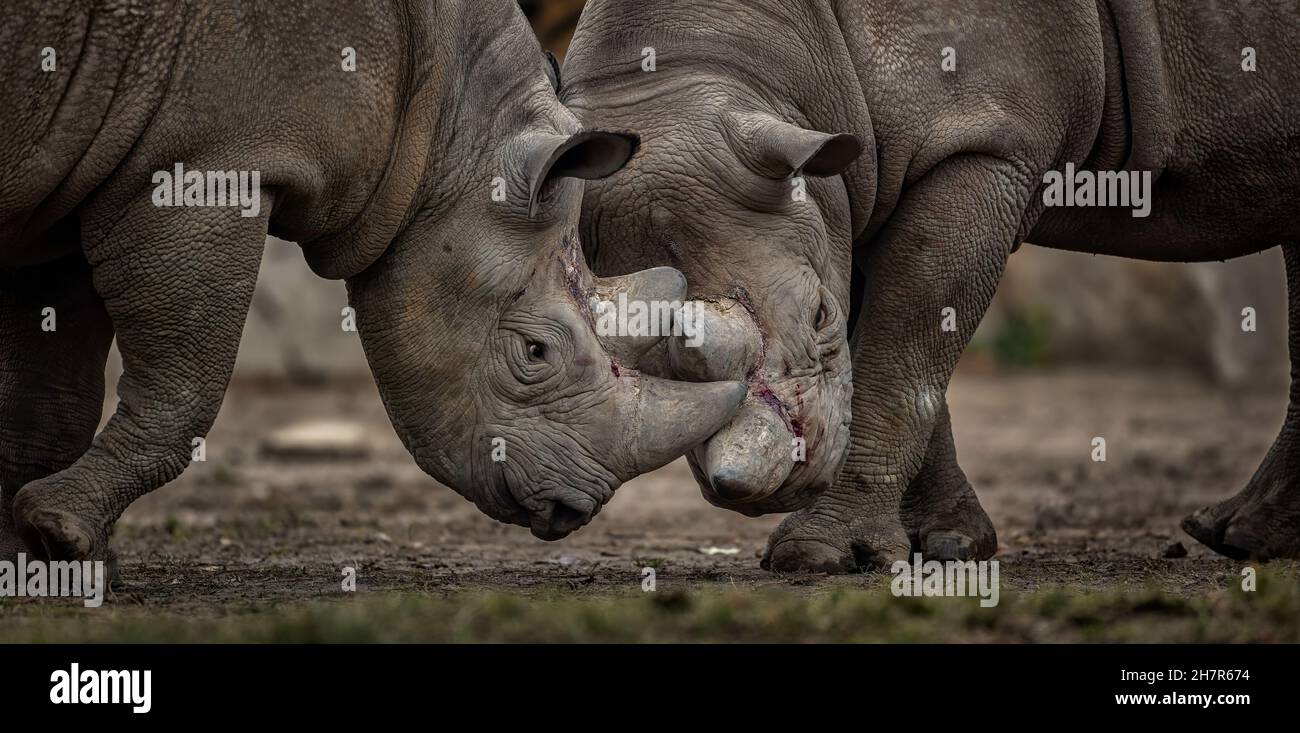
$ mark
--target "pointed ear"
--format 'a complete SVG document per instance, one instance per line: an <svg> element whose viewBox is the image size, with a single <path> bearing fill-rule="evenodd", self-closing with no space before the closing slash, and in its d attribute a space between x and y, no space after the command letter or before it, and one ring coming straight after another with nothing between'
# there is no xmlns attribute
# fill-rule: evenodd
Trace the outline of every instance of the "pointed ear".
<svg viewBox="0 0 1300 733"><path fill-rule="evenodd" d="M528 170L529 180L529 217L535 215L540 194L548 181L558 178L568 177L590 180L604 178L623 168L635 153L639 145L639 136L633 133L589 130L566 137L559 135L546 135L539 146L533 152Z"/></svg>
<svg viewBox="0 0 1300 733"><path fill-rule="evenodd" d="M862 153L863 145L855 135L846 133L834 134L804 129L765 113L734 113L729 116L726 127L731 146L740 159L758 174L769 178L780 179L801 175L823 177L839 175Z"/></svg>

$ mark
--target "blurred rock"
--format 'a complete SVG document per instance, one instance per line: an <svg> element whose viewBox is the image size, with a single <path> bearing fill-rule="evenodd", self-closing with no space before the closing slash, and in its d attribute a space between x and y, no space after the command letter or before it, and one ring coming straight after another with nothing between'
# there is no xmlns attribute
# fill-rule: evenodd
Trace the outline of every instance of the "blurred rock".
<svg viewBox="0 0 1300 733"><path fill-rule="evenodd" d="M368 369L357 331L343 330L343 308L348 305L345 287L342 282L321 279L309 270L298 245L269 237L236 365L236 374L242 377L267 375L287 378L297 383L314 384L333 378L367 373Z"/></svg>
<svg viewBox="0 0 1300 733"><path fill-rule="evenodd" d="M710 546L697 548L699 552L705 555L711 556L722 555L735 555L739 554L739 548L733 547L723 547Z"/></svg>
<svg viewBox="0 0 1300 733"><path fill-rule="evenodd" d="M1281 379L1287 372L1287 305L1281 252L1277 249L1221 263L1158 263L1053 250L1026 245L1011 258L994 302L976 335L974 348L993 352L1001 363L1092 364L1141 368L1175 366L1197 370L1218 383L1235 386ZM1257 331L1242 331L1242 309L1255 308Z"/></svg>
<svg viewBox="0 0 1300 733"><path fill-rule="evenodd" d="M315 420L297 423L275 431L263 439L261 446L261 455L278 460L364 460L370 456L372 446L362 425L358 423L333 420Z"/></svg>

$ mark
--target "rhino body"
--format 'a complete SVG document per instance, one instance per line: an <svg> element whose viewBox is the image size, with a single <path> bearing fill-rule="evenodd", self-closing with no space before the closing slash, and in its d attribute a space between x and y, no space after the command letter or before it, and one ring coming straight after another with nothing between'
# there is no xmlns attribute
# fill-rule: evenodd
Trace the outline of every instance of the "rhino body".
<svg viewBox="0 0 1300 733"><path fill-rule="evenodd" d="M682 0L651 4L622 0L591 0L565 60L563 98L586 122L639 128L644 142L626 172L588 186L581 231L598 273L669 263L686 273L694 298L721 298L745 291L755 336L718 338L708 359L660 362L665 373L748 379L752 395L737 419L690 456L704 491L714 502L749 513L795 509L769 540L764 564L774 569L844 571L892 562L917 549L934 558L987 558L997 549L996 534L957 462L944 395L955 365L982 317L1010 255L1025 241L1048 247L1161 261L1218 261L1282 245L1290 278L1300 277L1300 10L1289 0L1226 2L1183 0ZM1233 557L1300 557L1300 387L1293 382L1287 421L1260 469L1241 494L1186 519L1184 529L1208 546ZM831 400L849 404L849 389L834 386L839 366L824 343L838 313L846 316L835 337L852 356L851 423L841 430ZM832 482L779 465L795 430L808 438L808 461L839 469ZM1292 364L1300 363L1300 284L1291 281ZM1077 189L1090 178L1122 205L1101 207ZM786 428L758 430L744 418L766 406ZM744 366L700 370L699 361Z"/></svg>
<svg viewBox="0 0 1300 733"><path fill-rule="evenodd" d="M591 328L590 294L608 290L673 301L686 293L681 274L665 268L609 280L593 279L580 257L576 233L581 179L607 175L625 163L637 144L635 135L584 130L555 97L553 73L517 6L508 0L346 3L326 10L312 2L185 3L145 0L42 2L7 3L0 29L0 326L0 557L23 551L52 559L106 559L111 526L133 500L180 474L215 418L229 378L267 233L297 242L317 275L346 280L363 345L394 426L420 466L498 519L531 527L537 536L555 540L587 522L624 479L671 460L724 423L743 392L739 384L676 385L620 368L617 360L647 347L646 338L599 337ZM98 436L105 356L115 336L123 359L119 407ZM217 184L240 189L239 206L224 205Z"/></svg>

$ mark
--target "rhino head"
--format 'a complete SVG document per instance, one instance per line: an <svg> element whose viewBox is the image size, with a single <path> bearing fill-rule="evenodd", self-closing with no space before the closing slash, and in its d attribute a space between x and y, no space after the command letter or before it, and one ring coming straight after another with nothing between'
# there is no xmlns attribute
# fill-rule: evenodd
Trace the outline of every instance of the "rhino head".
<svg viewBox="0 0 1300 733"><path fill-rule="evenodd" d="M632 64L609 64L608 48L579 37L566 60L563 98L586 123L628 126L643 131L642 147L625 172L613 180L588 182L583 205L583 238L596 272L669 264L686 274L692 298L706 304L699 317L696 349L675 338L657 363L642 365L648 370L687 380L743 380L748 394L736 416L688 456L703 493L711 503L750 515L797 510L832 484L848 443L852 383L848 333L851 266L851 214L847 191L839 177L863 149L855 135L809 129L764 106L762 97L668 68L649 75Z"/></svg>
<svg viewBox="0 0 1300 733"><path fill-rule="evenodd" d="M495 46L472 71L455 65L428 83L445 83L448 75L465 74L466 87L444 91L432 138L424 141L430 160L418 182L416 199L398 233L380 256L346 283L364 349L394 428L421 468L499 520L529 527L539 539L557 540L588 522L626 479L672 461L726 423L744 397L739 382L679 383L640 374L629 360L656 342L641 335L596 334L592 302L598 293L629 292L643 298L682 300L687 287L681 274L666 267L617 278L594 278L582 258L577 231L583 179L603 178L621 169L637 148L634 134L585 129L557 99L539 48L514 7L508 28L486 28L489 18L466 24L462 34L490 34L482 43ZM435 94L420 109L437 107Z"/></svg>

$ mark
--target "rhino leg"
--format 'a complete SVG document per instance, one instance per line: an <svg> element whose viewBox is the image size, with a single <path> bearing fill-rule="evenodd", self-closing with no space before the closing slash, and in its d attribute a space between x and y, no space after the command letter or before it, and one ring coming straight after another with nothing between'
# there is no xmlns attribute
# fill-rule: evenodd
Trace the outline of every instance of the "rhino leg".
<svg viewBox="0 0 1300 733"><path fill-rule="evenodd" d="M115 326L123 364L117 410L90 446L70 467L26 484L15 497L13 513L16 529L31 552L52 560L110 560L108 541L114 523L135 499L176 477L189 464L194 438L204 436L217 415L229 379L259 267L270 204L265 199L261 217L242 218L234 208L161 209L153 206L146 191L119 212L107 211L102 227L87 225L82 233L104 232L98 241L84 247L93 271L92 282Z"/></svg>
<svg viewBox="0 0 1300 733"><path fill-rule="evenodd" d="M914 539L944 553L963 546L974 556L987 556L995 546L991 533L980 529L973 495L955 463L943 396L956 363L987 308L1018 235L1032 189L1032 181L1009 163L987 156L956 156L943 161L907 193L877 240L868 244L867 281L853 340L854 384L849 452L832 488L805 508L787 517L770 538L762 565L774 571L846 572L883 567L906 557L913 544L903 521L906 506ZM942 313L949 307L956 309L956 332L942 331ZM937 431L940 439L932 451L931 442Z"/></svg>
<svg viewBox="0 0 1300 733"><path fill-rule="evenodd" d="M1238 494L1215 505L1205 507L1183 520L1182 527L1189 535L1223 555L1236 559L1300 558L1300 244L1283 245L1286 266L1289 306L1289 342L1292 378L1287 413L1278 437L1250 481Z"/></svg>
<svg viewBox="0 0 1300 733"><path fill-rule="evenodd" d="M901 504L902 521L907 531L913 551L922 553L925 558L939 560L976 560L990 558L997 550L996 532L957 460L946 399L942 399L938 416L921 469L903 494Z"/></svg>
<svg viewBox="0 0 1300 733"><path fill-rule="evenodd" d="M13 524L13 499L22 486L67 468L89 448L101 415L104 397L104 366L114 330L102 302L92 288L90 268L79 253L53 263L0 273L0 559L12 560L26 550ZM54 308L56 331L43 331L44 308Z"/></svg>

